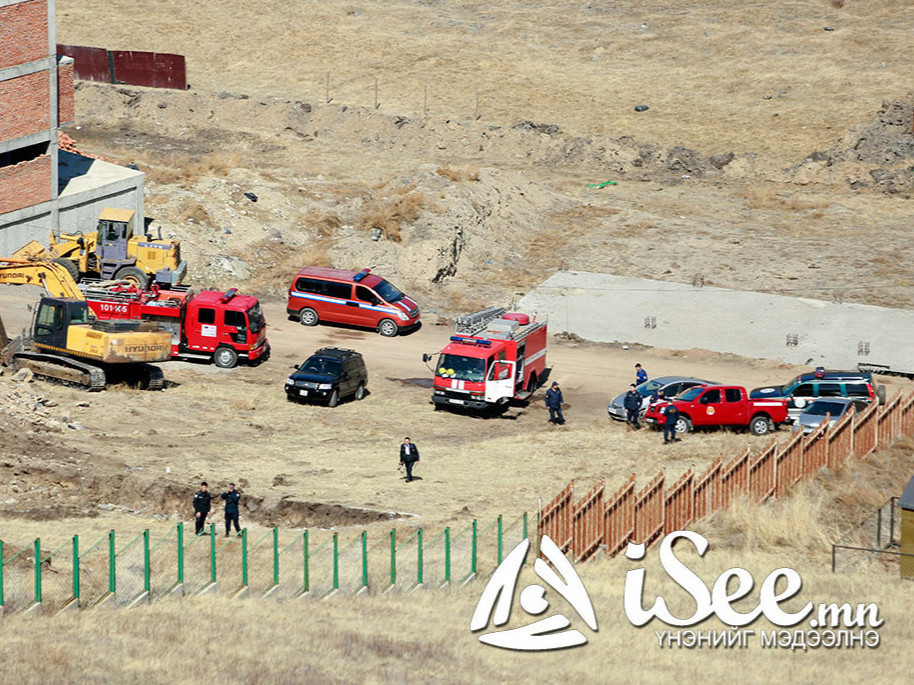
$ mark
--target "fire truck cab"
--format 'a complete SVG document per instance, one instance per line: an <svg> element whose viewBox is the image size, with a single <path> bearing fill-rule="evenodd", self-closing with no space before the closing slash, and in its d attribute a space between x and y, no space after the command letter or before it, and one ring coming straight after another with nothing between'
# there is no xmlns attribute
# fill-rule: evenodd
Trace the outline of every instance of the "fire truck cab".
<svg viewBox="0 0 914 685"><path fill-rule="evenodd" d="M270 348L266 335L266 325L259 301L256 297L241 294L234 288L225 292L206 290L195 293L186 286L174 286L170 289L141 290L132 286L106 288L81 286L89 306L100 319L136 318L159 323L161 327L172 332L172 358L189 359L211 359L215 365L224 368L233 368L241 358L250 361L265 360L269 354Z"/></svg>
<svg viewBox="0 0 914 685"><path fill-rule="evenodd" d="M502 307L491 307L473 314L457 318L456 335L450 337L450 342L439 354L435 369L433 400L436 410L443 407L482 410L506 406L512 399L525 400L536 390L545 374L547 325L526 314L509 313ZM431 361L431 355L424 355L425 361Z"/></svg>

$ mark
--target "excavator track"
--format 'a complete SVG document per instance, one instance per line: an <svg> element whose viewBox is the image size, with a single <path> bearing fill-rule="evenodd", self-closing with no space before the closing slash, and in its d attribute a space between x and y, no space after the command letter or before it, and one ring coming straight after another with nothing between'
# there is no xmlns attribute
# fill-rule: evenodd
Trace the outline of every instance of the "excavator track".
<svg viewBox="0 0 914 685"><path fill-rule="evenodd" d="M165 386L164 374L160 368L152 364L139 363L127 365L120 365L108 368L108 384L124 384L130 387L143 390L162 390Z"/></svg>
<svg viewBox="0 0 914 685"><path fill-rule="evenodd" d="M83 388L90 392L98 392L104 390L107 384L106 375L104 369L94 365L67 358L46 354L26 352L20 352L13 355L12 364L14 369L28 368L37 376L59 383Z"/></svg>
<svg viewBox="0 0 914 685"><path fill-rule="evenodd" d="M144 385L144 389L152 391L162 390L165 386L165 381L164 374L160 368L154 365L146 364L144 370L146 374L146 380Z"/></svg>

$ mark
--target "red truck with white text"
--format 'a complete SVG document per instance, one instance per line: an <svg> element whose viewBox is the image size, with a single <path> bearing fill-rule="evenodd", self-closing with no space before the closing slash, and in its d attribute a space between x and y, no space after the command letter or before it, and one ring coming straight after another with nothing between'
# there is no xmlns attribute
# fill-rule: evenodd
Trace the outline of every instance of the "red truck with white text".
<svg viewBox="0 0 914 685"><path fill-rule="evenodd" d="M131 285L105 286L81 283L80 287L89 306L99 319L139 319L156 322L172 333L172 359L209 359L220 368L233 368L241 358L251 362L265 360L269 355L270 347L266 335L266 325L259 301L256 297L241 294L234 288L225 292L206 290L196 293L187 286L176 286L166 289L143 290Z"/></svg>
<svg viewBox="0 0 914 685"><path fill-rule="evenodd" d="M530 397L545 376L546 360L547 325L526 314L509 313L502 307L491 307L474 314L458 317L456 333L439 355L435 368L433 399L436 410L445 407L483 410L506 406L513 399L524 400ZM423 355L424 361L430 361L433 355Z"/></svg>
<svg viewBox="0 0 914 685"><path fill-rule="evenodd" d="M664 410L671 402L679 411L676 433L684 433L700 427L746 427L753 435L765 435L780 425L788 422L787 402L781 399L770 399L760 400L750 399L745 388L738 386L712 385L703 385L690 388L669 401L653 401L645 414L645 421L650 425L663 425L665 418Z"/></svg>

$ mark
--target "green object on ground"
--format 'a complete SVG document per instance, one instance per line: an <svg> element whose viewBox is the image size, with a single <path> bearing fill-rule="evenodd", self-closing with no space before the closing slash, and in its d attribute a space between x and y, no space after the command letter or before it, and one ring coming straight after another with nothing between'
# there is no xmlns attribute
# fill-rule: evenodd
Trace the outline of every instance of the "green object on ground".
<svg viewBox="0 0 914 685"><path fill-rule="evenodd" d="M602 188L611 185L618 185L618 181L606 181L606 182L594 184L589 184L585 187L592 188Z"/></svg>

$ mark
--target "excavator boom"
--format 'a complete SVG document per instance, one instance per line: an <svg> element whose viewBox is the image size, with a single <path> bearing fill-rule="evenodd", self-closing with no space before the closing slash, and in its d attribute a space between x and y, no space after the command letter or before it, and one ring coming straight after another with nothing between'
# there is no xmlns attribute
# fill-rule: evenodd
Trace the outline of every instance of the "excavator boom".
<svg viewBox="0 0 914 685"><path fill-rule="evenodd" d="M67 269L60 264L50 261L30 261L26 259L14 258L0 258L0 284L26 284L42 286L48 294L54 297L64 297L80 299L85 299L81 291Z"/></svg>

